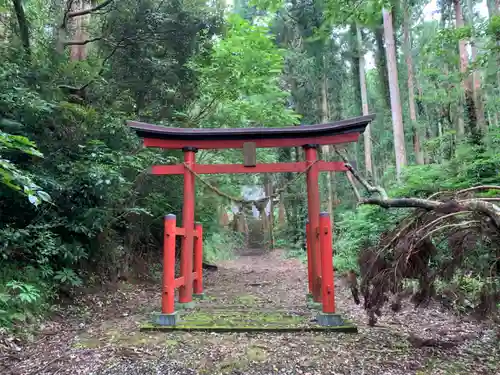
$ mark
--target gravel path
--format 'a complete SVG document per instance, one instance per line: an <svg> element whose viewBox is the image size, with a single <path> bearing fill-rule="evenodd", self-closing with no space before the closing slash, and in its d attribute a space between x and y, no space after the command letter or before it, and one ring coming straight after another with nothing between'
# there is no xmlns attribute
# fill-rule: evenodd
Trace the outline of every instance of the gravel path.
<svg viewBox="0 0 500 375"><path fill-rule="evenodd" d="M60 316L41 327L42 332L28 344L21 344L12 338L4 337L0 340L0 374L21 374L28 375L59 374L143 375L170 374L174 375L214 374L357 374L362 375L423 374L500 374L500 347L493 325L460 318L435 306L416 310L407 305L398 315L386 311L376 327L367 327L365 314L360 307L354 305L341 279L336 279L336 286L338 311L359 325L359 334L325 333L270 333L254 334L234 333L220 334L197 332L153 333L139 331L139 325L147 320L148 314L158 308L160 299L159 284L139 285L123 284L117 289L83 297L76 305L63 311ZM221 263L217 272L206 274L205 283L206 293L217 298L218 303L232 304L251 301L264 309L292 309L306 312L305 299L306 268L296 260L285 259L281 250L264 255L244 254L238 259ZM450 348L413 347L407 338L411 334L453 343Z"/></svg>

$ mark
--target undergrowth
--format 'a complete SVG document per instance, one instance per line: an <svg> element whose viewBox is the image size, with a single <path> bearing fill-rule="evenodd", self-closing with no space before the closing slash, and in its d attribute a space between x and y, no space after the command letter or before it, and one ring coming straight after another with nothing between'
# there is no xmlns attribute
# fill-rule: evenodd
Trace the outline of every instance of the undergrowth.
<svg viewBox="0 0 500 375"><path fill-rule="evenodd" d="M204 261L210 263L214 263L218 260L225 260L232 259L236 250L245 246L245 239L243 234L234 232L227 230L223 230L218 232L213 232L209 237L204 239L203 247Z"/></svg>

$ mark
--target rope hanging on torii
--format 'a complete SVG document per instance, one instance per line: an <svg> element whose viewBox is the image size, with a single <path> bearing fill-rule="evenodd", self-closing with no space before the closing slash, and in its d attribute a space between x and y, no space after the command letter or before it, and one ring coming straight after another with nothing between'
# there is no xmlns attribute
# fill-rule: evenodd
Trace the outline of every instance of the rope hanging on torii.
<svg viewBox="0 0 500 375"><path fill-rule="evenodd" d="M268 203L270 199L276 199L298 180L301 176L306 174L319 160L315 160L308 165L303 171L297 173L293 179L289 181L281 187L276 189L274 193L261 198L252 200L248 200L244 198L236 197L230 195L222 191L204 179L190 167L187 163L183 163L184 167L191 173L201 182L211 190L220 196L229 200L230 202L238 204L242 206L245 205L250 206L254 205L259 211L263 210Z"/></svg>

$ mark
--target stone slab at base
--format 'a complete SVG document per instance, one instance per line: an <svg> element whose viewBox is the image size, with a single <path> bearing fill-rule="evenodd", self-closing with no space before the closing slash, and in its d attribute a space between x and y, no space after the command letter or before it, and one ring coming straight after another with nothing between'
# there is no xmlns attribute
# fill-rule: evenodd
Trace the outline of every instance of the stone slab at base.
<svg viewBox="0 0 500 375"><path fill-rule="evenodd" d="M358 331L356 326L347 323L343 326L317 326L319 325L308 327L268 327L264 326L260 327L246 327L224 326L192 326L179 324L174 326L164 326L149 324L145 324L140 327L140 331L193 331L216 332L244 332L248 333L257 332L275 332L279 333L284 332L328 332L351 333L357 333Z"/></svg>
<svg viewBox="0 0 500 375"><path fill-rule="evenodd" d="M338 325L339 317L335 320L336 325L319 325L317 321L323 319L323 323L331 323L336 317L319 317L320 311L310 311L314 316L313 320L309 314L299 313L287 310L272 310L247 307L238 309L225 307L217 309L217 305L210 308L178 311L179 319L175 325L166 325L167 318L163 317L159 319L158 324L151 322L141 325L141 331L193 331L216 332L245 332L249 333L266 332L270 333L275 332L342 332L357 333L357 327L348 320L339 319L342 325Z"/></svg>
<svg viewBox="0 0 500 375"><path fill-rule="evenodd" d="M316 317L318 325L326 327L345 326L346 322L344 320L339 314L331 313L327 313L319 312Z"/></svg>
<svg viewBox="0 0 500 375"><path fill-rule="evenodd" d="M202 294L193 294L193 298L199 300L206 300L208 298L205 293L200 293Z"/></svg>
<svg viewBox="0 0 500 375"><path fill-rule="evenodd" d="M175 312L171 314L167 314L159 313L153 314L153 323L161 327L171 327L176 325L178 316L177 317L177 312Z"/></svg>
<svg viewBox="0 0 500 375"><path fill-rule="evenodd" d="M194 301L190 301L192 302L183 303L177 302L175 304L175 309L178 310L190 310L195 308L196 304Z"/></svg>

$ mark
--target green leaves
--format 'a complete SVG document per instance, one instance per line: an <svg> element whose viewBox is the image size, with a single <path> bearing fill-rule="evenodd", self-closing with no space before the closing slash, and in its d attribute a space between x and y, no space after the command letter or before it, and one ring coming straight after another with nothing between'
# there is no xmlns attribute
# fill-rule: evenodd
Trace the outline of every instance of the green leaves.
<svg viewBox="0 0 500 375"><path fill-rule="evenodd" d="M11 189L19 192L27 196L30 203L36 206L43 202L50 202L50 196L46 193L36 184L32 180L28 174L20 170L10 161L2 158L2 154L20 152L24 154L36 157L43 157L42 153L38 151L34 143L24 136L13 135L0 131L0 183Z"/></svg>
<svg viewBox="0 0 500 375"><path fill-rule="evenodd" d="M213 127L275 126L282 126L297 123L299 117L285 107L288 94L280 88L280 77L283 69L284 57L283 51L277 48L268 27L255 25L235 14L231 14L227 19L228 27L226 35L216 42L208 61L199 59L193 61L190 65L200 76L200 92L199 99L192 104L189 118L194 126Z"/></svg>
<svg viewBox="0 0 500 375"><path fill-rule="evenodd" d="M54 280L61 284L65 284L69 285L73 287L82 285L82 281L80 277L71 269L67 268L63 268L63 269L56 272L54 276Z"/></svg>

